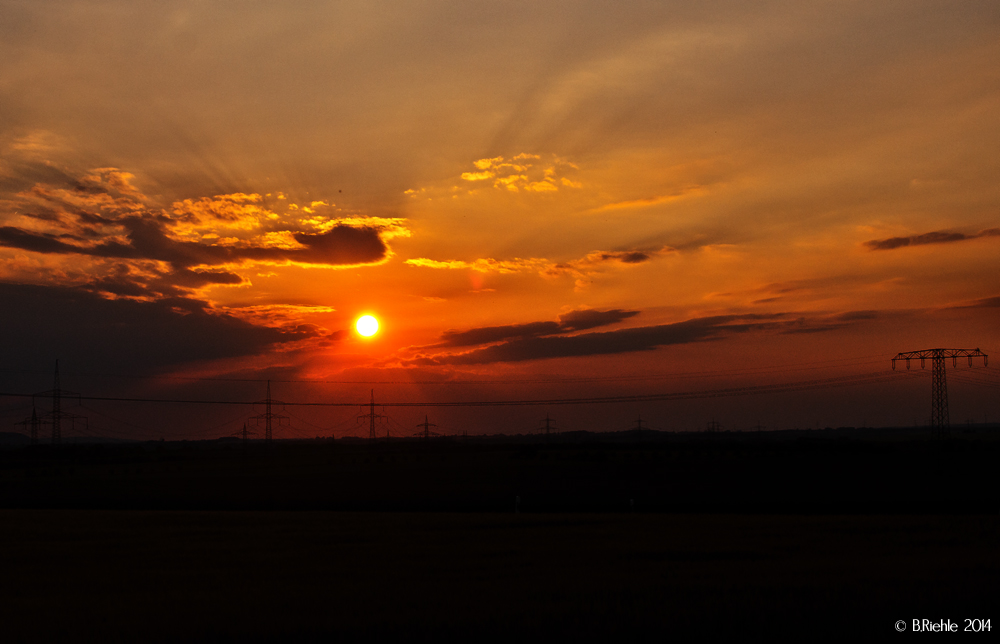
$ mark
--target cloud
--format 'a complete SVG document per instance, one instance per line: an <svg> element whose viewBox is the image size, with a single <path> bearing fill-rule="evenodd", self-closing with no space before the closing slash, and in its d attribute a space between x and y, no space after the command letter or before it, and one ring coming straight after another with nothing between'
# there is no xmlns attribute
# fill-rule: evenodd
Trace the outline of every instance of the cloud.
<svg viewBox="0 0 1000 644"><path fill-rule="evenodd" d="M334 307L284 304L265 304L259 305L235 306L231 307L217 306L216 309L227 315L248 321L258 325L279 328L297 328L303 316L335 312Z"/></svg>
<svg viewBox="0 0 1000 644"><path fill-rule="evenodd" d="M551 264L548 260L535 258L526 259L516 258L509 260L498 260L491 258L482 258L469 262L461 260L436 260L425 258L406 259L405 263L414 266L438 269L466 269L478 272L489 273L509 274L514 273L543 271Z"/></svg>
<svg viewBox="0 0 1000 644"><path fill-rule="evenodd" d="M615 266L639 264L676 251L671 247L664 247L654 250L606 251L594 251L579 259L561 263L555 263L545 269L542 273L546 276L553 277L565 274L581 277L591 275L606 268Z"/></svg>
<svg viewBox="0 0 1000 644"><path fill-rule="evenodd" d="M176 235L195 234L202 230L216 231L220 228L250 231L261 227L262 223L272 216L277 216L259 203L264 199L258 194L234 193L196 199L187 199L173 203L169 210L171 232Z"/></svg>
<svg viewBox="0 0 1000 644"><path fill-rule="evenodd" d="M1000 228L985 229L978 233L970 235L958 232L936 231L913 236L887 238L887 239L867 241L863 244L871 250L891 250L909 246L951 243L986 237L1000 237Z"/></svg>
<svg viewBox="0 0 1000 644"><path fill-rule="evenodd" d="M492 258L481 258L470 262L462 260L435 260L427 258L417 258L405 260L406 265L437 269L464 269L487 273L507 274L533 272L547 278L555 278L566 275L581 278L591 276L611 268L618 268L642 263L676 251L670 247L663 247L655 250L593 251L581 258L564 262L556 262L543 258L515 258L508 260L499 260Z"/></svg>
<svg viewBox="0 0 1000 644"><path fill-rule="evenodd" d="M473 162L476 171L461 173L461 180L468 182L478 182L492 180L493 188L516 192L521 190L538 193L559 191L560 187L567 188L581 188L583 183L565 177L566 173L577 169L576 165L554 155L546 163L537 163L542 160L540 155L521 153L507 160L502 156L480 159ZM415 190L407 192L413 194Z"/></svg>
<svg viewBox="0 0 1000 644"><path fill-rule="evenodd" d="M100 168L76 174L12 154L14 161L0 176L7 186L0 186L0 246L50 256L76 256L89 259L78 263L78 278L72 283L120 297L179 297L210 285L243 285L249 283L234 271L253 265L295 265L330 268L375 264L385 261L391 255L385 240L410 234L402 218L319 215L313 209L305 220L297 213L278 215L260 194L237 192L175 202L165 208L136 188L133 175L115 168ZM333 208L326 201L313 200L311 207Z"/></svg>
<svg viewBox="0 0 1000 644"><path fill-rule="evenodd" d="M618 309L604 311L584 309L566 313L559 317L559 321L544 321L520 324L476 328L464 331L449 330L442 334L442 342L432 346L437 347L463 347L494 343L510 339L558 335L596 327L611 325L639 314L639 311L626 311Z"/></svg>
<svg viewBox="0 0 1000 644"><path fill-rule="evenodd" d="M95 244L75 244L62 241L63 236L46 233L35 233L12 227L0 227L0 245L39 253L76 254L107 258L132 259L150 259L164 261L179 269L199 265L220 265L247 261L276 264L295 263L330 266L375 263L385 258L387 249L376 228L336 226L326 233L294 233L293 238L303 246L298 249L240 244L228 245L209 245L196 242L176 241L170 238L159 223L148 218L130 217L118 221L125 233L124 241L108 241Z"/></svg>
<svg viewBox="0 0 1000 644"><path fill-rule="evenodd" d="M446 331L442 336L443 343L433 346L450 347L475 346L515 338L532 337L559 333L560 325L556 322L545 321L522 324L487 327L478 328L465 331Z"/></svg>
<svg viewBox="0 0 1000 644"><path fill-rule="evenodd" d="M576 331L610 325L638 315L640 311L631 311L616 309L603 311L590 309L581 309L564 314L559 317L561 330Z"/></svg>
<svg viewBox="0 0 1000 644"><path fill-rule="evenodd" d="M733 315L692 320L673 324L631 328L575 335L525 335L512 338L502 343L480 348L469 352L418 357L410 362L414 364L435 365L449 364L454 365L484 364L498 362L516 362L539 359L623 353L651 350L661 346L710 340L745 331L756 325L740 323L741 318ZM470 334L479 330L469 330Z"/></svg>
<svg viewBox="0 0 1000 644"><path fill-rule="evenodd" d="M403 363L413 365L466 365L639 352L652 350L665 346L717 340L753 332L768 332L782 334L816 333L841 329L854 323L875 318L878 313L871 311L857 311L826 316L794 317L786 313L729 315L698 318L676 323L570 335L572 331L611 324L637 315L638 311L611 310L607 311L582 310L565 314L558 322L540 322L448 332L442 336L445 342L425 348L463 347L487 344L473 350L456 353L419 354Z"/></svg>
<svg viewBox="0 0 1000 644"><path fill-rule="evenodd" d="M338 225L327 232L315 234L305 233L295 233L294 238L308 249L302 252L302 256L305 260L317 263L351 265L372 263L385 259L387 248L379 234L379 229L375 227L358 227L343 225ZM287 261L296 261L294 251L290 251L286 256Z"/></svg>
<svg viewBox="0 0 1000 644"><path fill-rule="evenodd" d="M77 288L0 283L0 298L8 309L18 314L0 316L0 331L5 339L0 354L4 364L35 364L41 357L58 358L90 368L116 368L146 372L187 362L257 355L283 344L320 337L317 329L259 326L226 313L210 309L207 303L189 298L164 298L154 301L138 301L131 299L110 299Z"/></svg>

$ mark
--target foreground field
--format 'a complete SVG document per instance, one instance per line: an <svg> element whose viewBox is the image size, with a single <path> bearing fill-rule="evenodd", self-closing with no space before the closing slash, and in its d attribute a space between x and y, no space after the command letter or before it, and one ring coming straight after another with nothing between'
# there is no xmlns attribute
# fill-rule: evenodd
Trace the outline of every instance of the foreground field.
<svg viewBox="0 0 1000 644"><path fill-rule="evenodd" d="M518 497L522 512L613 512L804 514L991 514L1000 511L1000 470L996 467L1000 446L996 437L941 442L911 438L856 439L799 437L748 436L660 437L659 441L610 442L430 441L363 443L304 441L242 447L218 442L50 446L0 450L0 508L39 509L197 510L277 510L511 512Z"/></svg>
<svg viewBox="0 0 1000 644"><path fill-rule="evenodd" d="M770 639L780 633L812 639L825 634L894 634L896 620L992 618L1000 591L999 516L756 516L748 515L397 513L210 511L4 510L0 512L0 561L3 593L0 611L4 641L326 641L381 636L399 640L462 639L492 641L549 638L605 641L626 636L661 641L675 634Z"/></svg>

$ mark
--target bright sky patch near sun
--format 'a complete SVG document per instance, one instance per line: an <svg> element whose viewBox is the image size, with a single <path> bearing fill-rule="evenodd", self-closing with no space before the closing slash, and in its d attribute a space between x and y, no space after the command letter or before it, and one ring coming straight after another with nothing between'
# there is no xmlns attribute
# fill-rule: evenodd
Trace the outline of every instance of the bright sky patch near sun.
<svg viewBox="0 0 1000 644"><path fill-rule="evenodd" d="M0 280L23 297L94 298L95 311L145 306L167 322L181 316L207 336L226 326L234 343L213 360L216 374L256 364L320 375L351 368L418 368L421 360L446 370L459 363L496 366L572 358L558 369L590 370L589 355L621 355L624 365L642 351L679 357L678 342L749 355L758 333L782 347L794 337L834 337L863 353L884 352L888 320L907 315L905 343L997 345L998 330L990 320L1000 272L1000 74L1000 10L995 2L773 3L762 6L738 2L604 3L391 3L378 13L359 2L248 3L110 2L4 3L0 15ZM367 307L394 321L376 356L350 344L351 312ZM580 311L635 311L635 315L602 318L601 332L560 325L561 316ZM512 332L473 348L448 344L449 334L498 328ZM920 317L941 310L961 311L947 329ZM666 325L685 322L699 329L686 334ZM167 351L156 368L177 366Z"/></svg>
<svg viewBox="0 0 1000 644"><path fill-rule="evenodd" d="M374 316L368 315L364 315L358 319L355 326L358 333L366 337L374 336L378 332L379 326L378 320Z"/></svg>

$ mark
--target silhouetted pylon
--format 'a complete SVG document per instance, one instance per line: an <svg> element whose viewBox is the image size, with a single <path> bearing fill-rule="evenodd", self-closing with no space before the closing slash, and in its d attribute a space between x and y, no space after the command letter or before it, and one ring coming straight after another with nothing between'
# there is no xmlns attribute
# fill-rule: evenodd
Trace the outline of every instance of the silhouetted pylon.
<svg viewBox="0 0 1000 644"><path fill-rule="evenodd" d="M254 404L263 404L265 407L265 412L250 418L259 424L263 419L265 426L265 442L267 446L271 446L273 435L273 425L272 421L277 420L279 426L283 424L287 424L288 417L284 415L273 413L272 406L277 405L283 406L283 402L271 399L270 381L268 379L266 389L266 399Z"/></svg>
<svg viewBox="0 0 1000 644"><path fill-rule="evenodd" d="M551 430L556 428L551 425L551 424L554 419L551 419L547 413L547 416L541 421L545 423L545 434L548 436Z"/></svg>
<svg viewBox="0 0 1000 644"><path fill-rule="evenodd" d="M32 408L32 416L14 424L30 430L30 442L33 446L37 444L38 436L38 429L41 422L34 407Z"/></svg>
<svg viewBox="0 0 1000 644"><path fill-rule="evenodd" d="M429 430L430 427L437 427L437 425L429 423L427 415L425 415L425 421L422 423L418 423L416 427L423 427L423 439L429 439L431 434Z"/></svg>
<svg viewBox="0 0 1000 644"><path fill-rule="evenodd" d="M243 429L238 432L239 436L242 440L242 444L245 451L248 448L249 438L250 435L256 435L256 432L251 431L248 429L248 425L245 421L242 428Z"/></svg>
<svg viewBox="0 0 1000 644"><path fill-rule="evenodd" d="M365 414L360 414L357 418L358 422L366 418L369 422L369 439L373 441L376 439L375 425L376 419L380 420L385 420L389 417L383 414L375 414L374 392L372 388L371 393L371 398L369 406L369 413ZM389 436L388 429L387 429L387 440Z"/></svg>
<svg viewBox="0 0 1000 644"><path fill-rule="evenodd" d="M67 395L78 398L79 394L62 390L60 385L59 360L55 361L54 386L52 390L35 394L34 397L51 397L52 411L37 422L38 424L45 423L52 426L51 443L58 446L61 442L62 419L68 419L74 427L77 420L81 420L84 425L89 427L89 421L87 417L65 412L62 409L62 398ZM33 424L33 432L37 439L37 430Z"/></svg>
<svg viewBox="0 0 1000 644"><path fill-rule="evenodd" d="M953 349L937 348L931 349L899 353L891 360L894 371L898 360L905 360L907 369L910 369L910 361L919 358L922 370L927 359L932 360L931 423L931 429L932 435L938 438L946 437L950 431L950 425L945 362L945 358L953 358L953 367L957 367L957 357L967 357L969 366L973 366L973 358L983 357L984 366L988 366L988 356L977 349Z"/></svg>
<svg viewBox="0 0 1000 644"><path fill-rule="evenodd" d="M54 379L54 387L52 391L52 440L53 444L58 444L61 440L61 429L60 425L61 415L61 392L58 360L56 360Z"/></svg>

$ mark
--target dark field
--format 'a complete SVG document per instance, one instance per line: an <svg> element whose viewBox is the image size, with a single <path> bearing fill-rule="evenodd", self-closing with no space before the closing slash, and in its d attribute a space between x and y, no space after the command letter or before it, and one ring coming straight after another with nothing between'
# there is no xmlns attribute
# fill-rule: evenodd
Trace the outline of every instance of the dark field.
<svg viewBox="0 0 1000 644"><path fill-rule="evenodd" d="M839 438L762 436L673 437L629 442L572 441L547 443L522 440L404 441L386 443L306 441L248 445L215 442L42 446L0 450L0 508L32 508L168 510L297 510L513 512L516 496L523 512L649 512L899 514L1000 513L1000 442L994 434L946 442L888 436L877 440Z"/></svg>
<svg viewBox="0 0 1000 644"><path fill-rule="evenodd" d="M991 618L1000 590L1000 530L995 441L737 441L724 439L648 444L279 444L273 447L164 444L0 450L0 527L3 641L329 641L341 638L528 640L668 639L673 635L769 640L781 634L811 640L826 635L899 637L893 625L899 620Z"/></svg>

